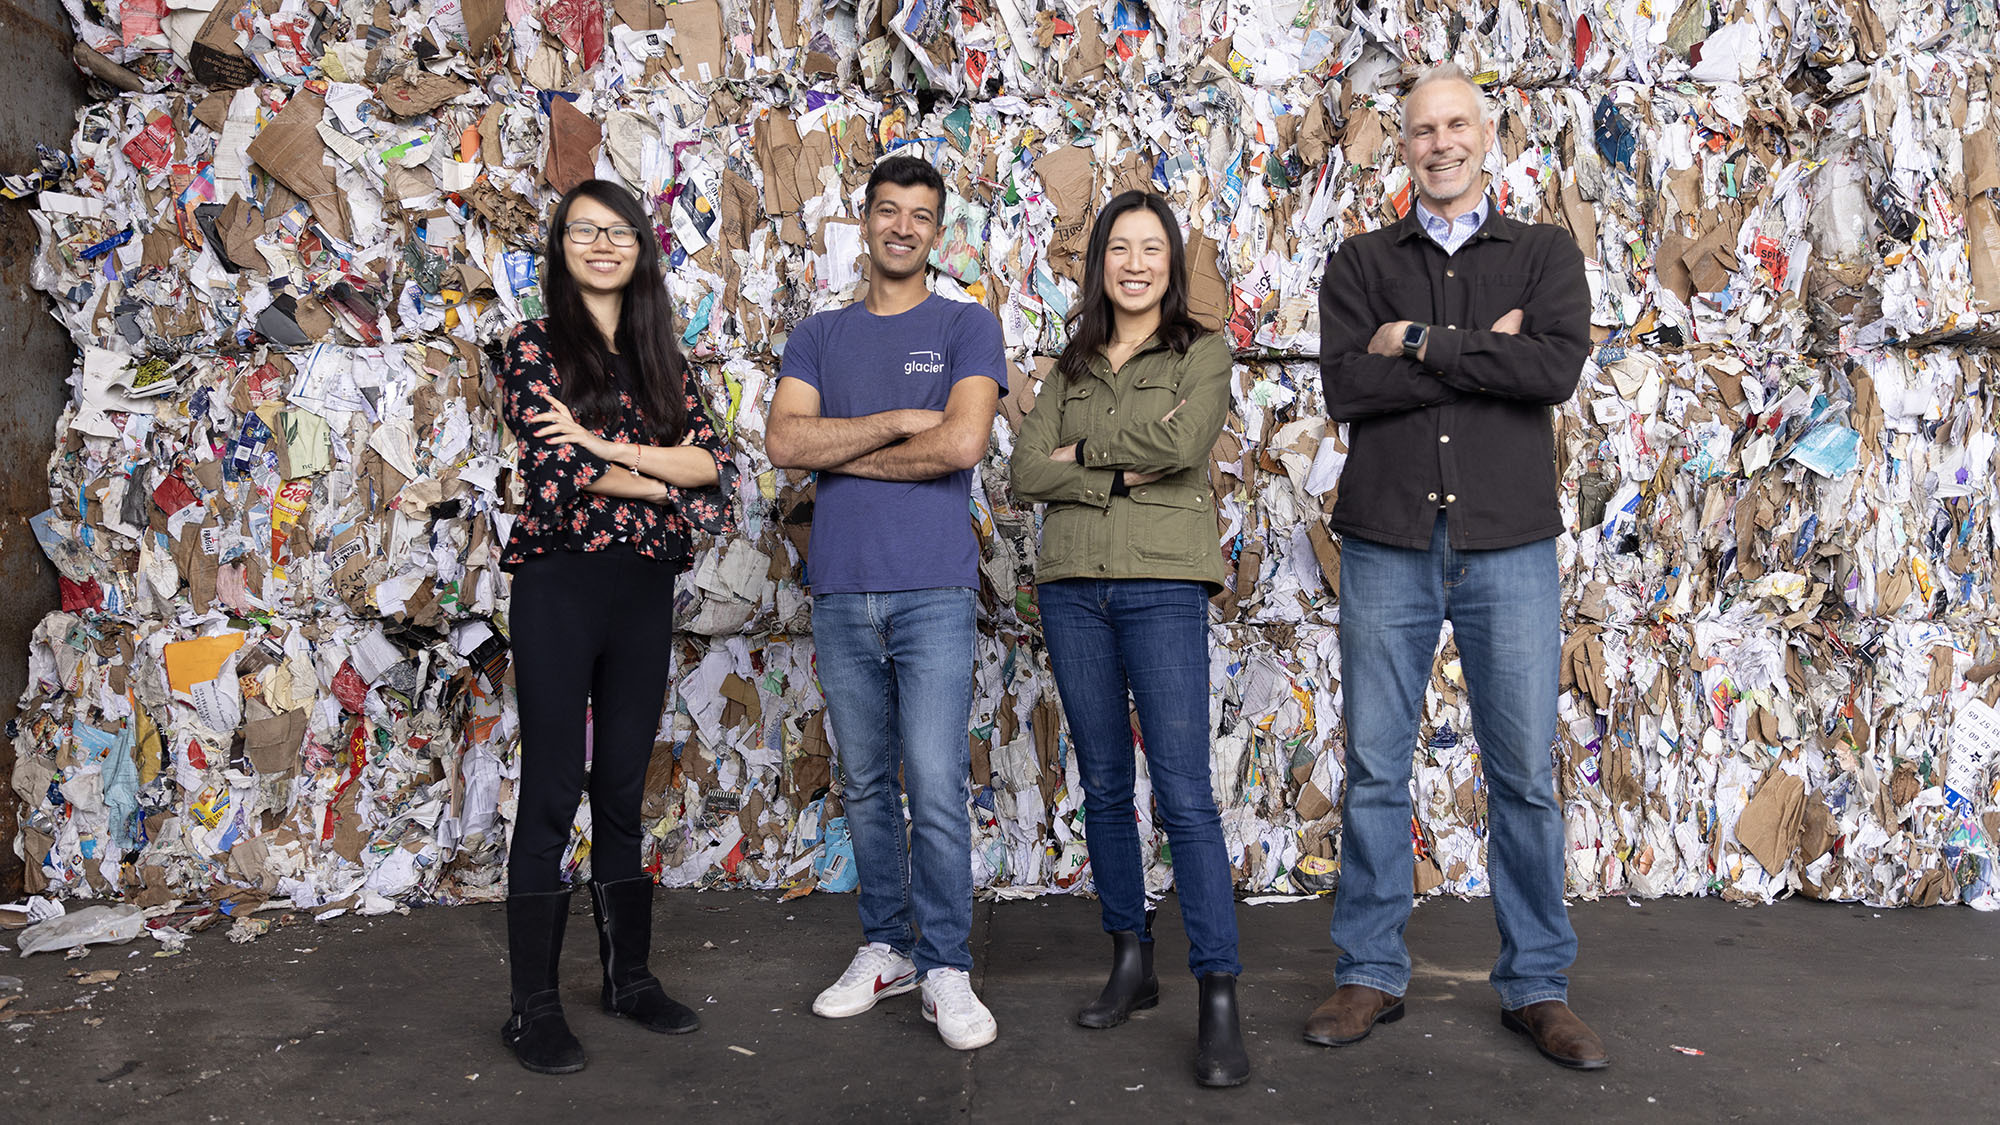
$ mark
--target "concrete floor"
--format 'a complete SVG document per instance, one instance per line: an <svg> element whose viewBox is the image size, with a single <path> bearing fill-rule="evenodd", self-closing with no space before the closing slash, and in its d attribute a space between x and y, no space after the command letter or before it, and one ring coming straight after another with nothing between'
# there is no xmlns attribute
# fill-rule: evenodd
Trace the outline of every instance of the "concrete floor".
<svg viewBox="0 0 2000 1125"><path fill-rule="evenodd" d="M22 977L24 992L0 1018L0 1116L16 1121L552 1121L618 1114L697 1121L1037 1121L1081 1114L1108 1121L1418 1121L1994 1120L2000 1098L2000 918L1961 908L1890 911L1798 901L1747 909L1712 900L1580 903L1572 910L1583 948L1571 1000L1605 1037L1614 1065L1591 1075L1560 1070L1502 1027L1484 975L1496 945L1488 902L1432 901L1416 910L1408 934L1418 962L1407 1019L1336 1051L1302 1043L1300 1023L1331 985L1328 901L1241 907L1244 1019L1254 1070L1246 1087L1208 1092L1191 1081L1194 992L1172 899L1159 917L1163 1005L1110 1032L1083 1031L1069 1017L1100 986L1106 953L1093 902L1073 898L977 905L973 936L977 985L1001 1025L997 1043L971 1054L945 1049L909 994L845 1022L811 1016L811 997L843 967L858 936L852 896L814 895L787 903L751 893L662 893L654 964L671 992L701 1010L705 1026L690 1037L655 1036L595 1010L596 954L584 897L578 896L563 971L571 1022L591 1055L587 1071L559 1079L525 1073L498 1043L506 980L502 908L492 905L280 926L248 945L231 945L218 927L168 958L148 938L68 963L53 954L0 958L0 974ZM119 968L115 983L79 986L72 972Z"/></svg>

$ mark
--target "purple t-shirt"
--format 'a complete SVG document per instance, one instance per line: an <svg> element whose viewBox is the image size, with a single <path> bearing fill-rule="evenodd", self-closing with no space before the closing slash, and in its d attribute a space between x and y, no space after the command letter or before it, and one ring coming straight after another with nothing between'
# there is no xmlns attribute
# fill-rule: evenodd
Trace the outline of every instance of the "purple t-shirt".
<svg viewBox="0 0 2000 1125"><path fill-rule="evenodd" d="M855 417L904 408L943 410L952 389L962 378L985 376L1007 389L1002 331L995 317L983 306L932 295L914 308L893 316L875 316L860 302L808 317L793 330L784 352L781 376L799 379L819 392L822 417ZM819 473L806 576L813 594L874 593L978 585L979 550L969 511L972 470L963 470L924 482L877 481L824 470Z"/></svg>

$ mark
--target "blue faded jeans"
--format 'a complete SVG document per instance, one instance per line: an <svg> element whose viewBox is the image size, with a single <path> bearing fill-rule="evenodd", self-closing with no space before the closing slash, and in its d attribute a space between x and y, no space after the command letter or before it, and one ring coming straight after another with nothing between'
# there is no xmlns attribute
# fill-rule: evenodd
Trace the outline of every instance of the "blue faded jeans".
<svg viewBox="0 0 2000 1125"><path fill-rule="evenodd" d="M1458 551L1450 547L1441 513L1428 550L1409 550L1345 536L1342 543L1339 634L1347 731L1347 777L1338 884L1330 936L1342 952L1336 967L1336 983L1367 985L1400 997L1408 987L1411 969L1403 932L1412 907L1411 780L1422 707L1443 622L1451 621L1470 698L1473 730L1488 791L1487 863L1502 950L1489 978L1507 1009L1567 996L1566 976L1578 948L1564 901L1565 827L1550 768L1560 669L1559 570L1553 538L1499 550Z"/></svg>
<svg viewBox="0 0 2000 1125"><path fill-rule="evenodd" d="M1240 973L1230 869L1210 779L1208 640L1208 598L1199 581L1139 579L1069 579L1040 584L1038 598L1044 633L1085 790L1086 838L1106 932L1132 931L1148 941L1144 879L1134 806L1136 772L1131 717L1135 706L1158 818L1168 837L1194 974Z"/></svg>
<svg viewBox="0 0 2000 1125"><path fill-rule="evenodd" d="M969 588L937 588L912 591L821 595L813 598L813 629L818 673L844 779L842 798L859 876L858 907L865 937L911 957L920 976L937 967L970 970L969 936L972 904L969 797L969 724L974 680L975 592ZM910 808L907 834L901 798L906 791Z"/></svg>

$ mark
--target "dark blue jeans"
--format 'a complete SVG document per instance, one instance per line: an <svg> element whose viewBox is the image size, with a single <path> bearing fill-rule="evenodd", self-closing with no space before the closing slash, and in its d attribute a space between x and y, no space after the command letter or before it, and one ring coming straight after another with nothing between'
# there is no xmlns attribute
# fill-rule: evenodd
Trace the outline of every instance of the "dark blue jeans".
<svg viewBox="0 0 2000 1125"><path fill-rule="evenodd" d="M1553 538L1499 550L1458 551L1450 547L1441 513L1428 550L1402 549L1347 536L1342 542L1339 637L1347 734L1347 781L1331 939L1343 950L1336 966L1336 983L1366 985L1399 996L1407 990L1411 968L1403 933L1412 906L1411 779L1422 705L1444 621L1451 620L1469 694L1473 729L1488 790L1488 868L1502 949L1489 979L1508 1009L1567 996L1566 972L1578 948L1564 901L1565 826L1553 785L1551 755L1556 719L1559 656L1559 570Z"/></svg>
<svg viewBox="0 0 2000 1125"><path fill-rule="evenodd" d="M1136 772L1131 714L1135 705L1159 820L1169 839L1194 974L1240 973L1231 875L1209 775L1208 598L1199 582L1143 579L1102 580L1076 579L1040 584L1038 594L1043 630L1085 790L1086 838L1106 932L1146 933L1144 876L1133 802Z"/></svg>

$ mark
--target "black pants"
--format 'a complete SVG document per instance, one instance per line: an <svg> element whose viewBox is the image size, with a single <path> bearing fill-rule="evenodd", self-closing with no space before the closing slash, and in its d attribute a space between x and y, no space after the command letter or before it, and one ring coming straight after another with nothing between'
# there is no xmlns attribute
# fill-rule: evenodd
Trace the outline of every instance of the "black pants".
<svg viewBox="0 0 2000 1125"><path fill-rule="evenodd" d="M675 567L619 546L601 552L551 552L522 562L514 573L510 617L522 746L516 822L508 869L511 893L558 891L560 861L585 783L586 706L591 706L592 758L589 774L593 878L605 882L640 876L640 815L642 792L669 680Z"/></svg>

